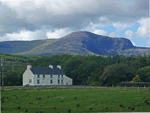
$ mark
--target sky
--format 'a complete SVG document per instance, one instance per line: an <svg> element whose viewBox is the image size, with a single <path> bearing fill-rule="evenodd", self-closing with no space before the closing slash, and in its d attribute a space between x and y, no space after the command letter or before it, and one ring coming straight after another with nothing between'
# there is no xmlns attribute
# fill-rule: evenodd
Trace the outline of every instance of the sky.
<svg viewBox="0 0 150 113"><path fill-rule="evenodd" d="M27 41L45 39L49 39L60 38L65 36L73 32L78 31L88 31L96 34L101 35L109 36L115 38L126 38L130 40L133 45L141 47L150 47L150 31L149 27L150 25L149 12L150 8L149 7L150 3L149 0L0 0L0 41L14 41L18 40Z"/></svg>

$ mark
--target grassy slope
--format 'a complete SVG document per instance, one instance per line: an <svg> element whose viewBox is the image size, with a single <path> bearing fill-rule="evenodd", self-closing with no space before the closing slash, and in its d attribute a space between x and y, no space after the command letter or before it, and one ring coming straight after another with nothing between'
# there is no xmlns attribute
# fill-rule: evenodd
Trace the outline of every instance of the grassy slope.
<svg viewBox="0 0 150 113"><path fill-rule="evenodd" d="M133 88L110 88L96 89L98 88L92 89L94 88L84 89L74 88L62 89L50 88L52 89L45 88L47 89L28 89L18 90L6 91L2 92L2 97L7 96L12 97L7 99L5 97L4 101L6 102L2 103L2 107L4 107L4 109L3 113L24 113L26 109L28 109L28 113L34 113L37 111L43 111L43 113L51 113L49 112L58 113L67 113L69 108L70 110L71 108L71 113L96 112L146 112L150 111L150 105L145 104L145 100L148 99L150 100L150 91L146 88L139 88L141 89ZM136 108L134 110L128 109L129 106ZM120 107L120 104L124 104L125 108ZM41 97L41 100L37 100L36 97ZM19 106L21 106L21 109L14 109L18 107ZM80 106L78 108L77 105L79 102ZM17 95L18 99L13 95ZM78 99L73 99L76 97ZM53 108L56 107L56 109ZM89 109L92 108L92 110ZM31 104L29 103L32 102Z"/></svg>
<svg viewBox="0 0 150 113"><path fill-rule="evenodd" d="M45 51L44 48L48 45L52 44L54 42L58 40L56 39L49 39L45 40L42 40L46 42L45 43L41 45L39 45L28 51L24 52L17 53L17 54L22 55L27 54L34 55L38 55L38 54L50 52L50 50Z"/></svg>
<svg viewBox="0 0 150 113"><path fill-rule="evenodd" d="M25 69L26 69L27 64L30 64L28 62L31 60L35 60L41 57L36 56L32 56L18 55L4 54L0 54L0 58L3 59L14 60L12 59L16 60L14 62L14 71L21 71ZM4 67L4 68L6 71L11 70L12 70L12 61L6 61L3 63ZM22 61L27 61L27 63L23 63ZM0 73L1 71L2 67L1 69L0 67ZM1 76L1 72L0 74Z"/></svg>

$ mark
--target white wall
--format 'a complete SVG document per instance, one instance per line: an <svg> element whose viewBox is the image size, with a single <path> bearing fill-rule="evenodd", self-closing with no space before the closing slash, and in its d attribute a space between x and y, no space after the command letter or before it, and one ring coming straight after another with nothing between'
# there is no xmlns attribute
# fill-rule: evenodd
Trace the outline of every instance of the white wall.
<svg viewBox="0 0 150 113"><path fill-rule="evenodd" d="M23 74L23 86L27 84L34 85L34 76L31 71L30 69L26 69L26 70ZM33 80L31 81L33 82L29 83L29 79Z"/></svg>
<svg viewBox="0 0 150 113"><path fill-rule="evenodd" d="M37 85L43 85L43 81L44 83L44 85L59 85L64 85L64 80L65 75L63 75L63 77L62 79L61 76L60 76L59 80L60 78L60 84L58 84L58 75L53 75L52 79L51 77L50 79L50 75L45 75L45 78L43 78L43 74L39 74L40 76L40 78L37 78L37 74L35 74L34 77L34 84ZM36 82L38 81L36 80L40 80L40 84ZM61 78L62 80L63 79L63 84L61 84ZM50 81L51 80L53 80L53 83L51 84Z"/></svg>
<svg viewBox="0 0 150 113"><path fill-rule="evenodd" d="M61 85L66 85L67 82L69 84L67 85L72 85L72 79L68 77L65 75L63 75L63 78L62 77L61 74L59 79L58 76L59 75L54 75L52 76L54 77L50 78L50 75L45 75L45 78L43 78L43 74L39 74L40 76L40 78L38 78L37 79L37 74L33 75L33 74L30 69L26 69L26 70L23 74L23 86L27 84L34 85L39 85L43 85L43 81L44 83L44 85ZM29 79L32 79L32 83L29 83ZM50 82L51 78L53 81L53 83L51 84ZM40 81L40 83L38 84L37 81L39 79ZM63 79L63 83L64 84L61 83L61 79ZM58 79L60 80L60 83L58 84Z"/></svg>
<svg viewBox="0 0 150 113"><path fill-rule="evenodd" d="M68 85L72 85L72 79L66 76L65 77L65 86L68 82Z"/></svg>

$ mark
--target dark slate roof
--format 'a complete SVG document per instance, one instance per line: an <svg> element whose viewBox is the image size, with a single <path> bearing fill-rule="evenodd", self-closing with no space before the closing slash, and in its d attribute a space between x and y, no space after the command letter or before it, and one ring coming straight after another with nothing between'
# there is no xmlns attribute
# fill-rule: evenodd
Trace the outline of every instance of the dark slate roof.
<svg viewBox="0 0 150 113"><path fill-rule="evenodd" d="M65 75L65 73L60 69L56 67L52 67L54 68L52 69L48 67L33 67L29 69L31 70L33 74L58 74L56 75L60 74L63 75L61 74Z"/></svg>

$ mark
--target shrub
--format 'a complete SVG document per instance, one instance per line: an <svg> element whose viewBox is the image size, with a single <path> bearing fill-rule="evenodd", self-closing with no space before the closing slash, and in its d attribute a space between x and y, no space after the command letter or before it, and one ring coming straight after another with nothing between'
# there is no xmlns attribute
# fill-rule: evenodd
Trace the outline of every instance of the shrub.
<svg viewBox="0 0 150 113"><path fill-rule="evenodd" d="M25 112L28 112L28 109L26 109Z"/></svg>
<svg viewBox="0 0 150 113"><path fill-rule="evenodd" d="M22 108L20 107L22 106L18 106L18 109Z"/></svg>
<svg viewBox="0 0 150 113"><path fill-rule="evenodd" d="M71 109L69 109L68 112L69 113L71 112Z"/></svg>

